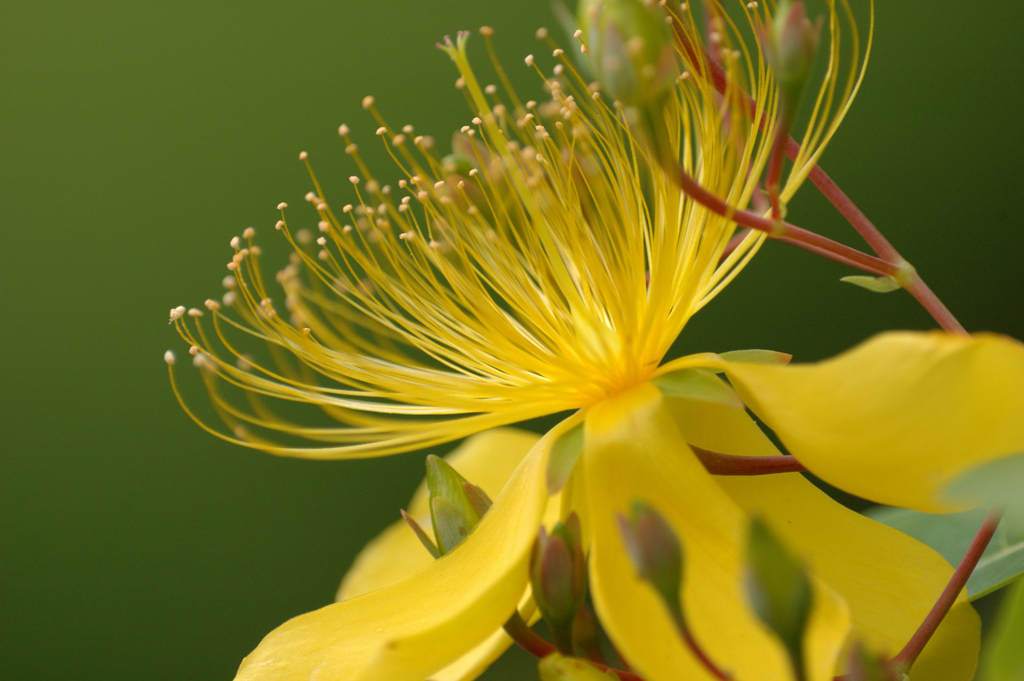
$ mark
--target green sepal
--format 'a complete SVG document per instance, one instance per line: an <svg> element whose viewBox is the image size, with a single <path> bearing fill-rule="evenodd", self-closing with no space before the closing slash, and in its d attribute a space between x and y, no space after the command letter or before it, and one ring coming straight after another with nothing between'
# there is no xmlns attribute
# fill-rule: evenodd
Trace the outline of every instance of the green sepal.
<svg viewBox="0 0 1024 681"><path fill-rule="evenodd" d="M541 660L538 665L538 670L541 681L618 681L618 677L612 671L602 671L582 659L561 655L557 653L552 653Z"/></svg>
<svg viewBox="0 0 1024 681"><path fill-rule="evenodd" d="M440 557L441 553L433 541L427 534L415 519L413 519L404 509L399 511L405 521L413 531L422 544L435 559Z"/></svg>
<svg viewBox="0 0 1024 681"><path fill-rule="evenodd" d="M716 376L714 370L703 368L691 368L668 373L653 380L653 384L667 397L711 402L737 409L744 409L743 402L731 387Z"/></svg>
<svg viewBox="0 0 1024 681"><path fill-rule="evenodd" d="M787 365L791 362L792 358L791 354L768 350L756 349L748 349L718 353L721 358L727 362L736 363L768 364L777 365Z"/></svg>
<svg viewBox="0 0 1024 681"><path fill-rule="evenodd" d="M464 486L466 479L440 457L429 454L426 458L427 485L433 528L438 547L442 555L452 550L475 526L479 522L480 516ZM445 527L441 527L441 520L438 516L438 508L443 508ZM446 503L440 506L436 502L442 500ZM458 522L454 522L456 515Z"/></svg>
<svg viewBox="0 0 1024 681"><path fill-rule="evenodd" d="M470 500L474 508L481 517L487 512L492 504L492 500L490 498L482 488L469 482L463 482L463 488Z"/></svg>
<svg viewBox="0 0 1024 681"><path fill-rule="evenodd" d="M810 580L802 565L776 537L761 520L754 518L751 522L747 546L747 568L745 578L746 591L753 610L758 617L781 641L787 650L797 677L802 679L804 632L810 617L813 601L813 593Z"/></svg>
<svg viewBox="0 0 1024 681"><path fill-rule="evenodd" d="M432 516L434 520L436 536L441 553L446 554L450 552L468 535L471 528L467 526L464 517L453 503L442 497L436 497L431 500Z"/></svg>
<svg viewBox="0 0 1024 681"><path fill-rule="evenodd" d="M874 277L862 275L853 275L842 277L840 281L852 284L873 292L880 293L885 293L895 291L901 288L900 284L891 276L886 276Z"/></svg>
<svg viewBox="0 0 1024 681"><path fill-rule="evenodd" d="M546 483L549 494L553 495L560 491L568 480L583 448L584 440L584 429L582 423L562 434L552 446L549 456L546 474Z"/></svg>

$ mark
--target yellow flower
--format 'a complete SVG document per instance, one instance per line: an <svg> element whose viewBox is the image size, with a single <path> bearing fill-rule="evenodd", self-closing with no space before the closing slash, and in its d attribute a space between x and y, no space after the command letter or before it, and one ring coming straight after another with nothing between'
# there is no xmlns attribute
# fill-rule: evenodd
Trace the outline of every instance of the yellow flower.
<svg viewBox="0 0 1024 681"><path fill-rule="evenodd" d="M661 165L668 152L705 188L740 210L752 200L771 153L778 93L758 42L748 47L726 14L713 16L709 46L725 66L728 86L723 97L714 86L693 17L686 8L671 17L680 72L650 121L644 101L615 102L588 82L559 48L544 103L521 103L494 62L505 95L479 82L466 57L466 34L446 44L475 117L453 141L453 154L439 159L431 139L393 128L365 101L403 177L393 188L373 177L342 125L349 152L359 166L355 203L336 209L316 182L307 198L317 212L316 232L277 223L296 251L277 276L286 296L281 310L265 286L252 228L236 241L224 303L210 300L213 335L197 310L172 310L227 431L193 418L217 437L279 455L318 458L378 457L471 437L453 457L452 464L496 501L458 549L433 561L403 524L392 527L364 551L339 591L340 602L294 619L272 632L242 664L238 679L472 679L511 642L499 628L516 608L531 615L527 563L539 526L575 511L582 520L593 600L599 619L621 653L646 680L709 677L679 638L669 615L628 561L614 518L638 498L662 512L687 549L683 608L705 652L738 680L792 678L784 649L750 612L739 585L748 515L755 512L808 562L814 578L815 603L804 651L809 680L832 679L843 644L853 637L894 654L910 637L953 572L930 548L834 503L798 473L745 477L711 475L694 450L739 456L775 456L779 451L742 408L704 393L732 394L714 373L723 371L740 398L808 469L835 486L881 503L944 511L937 490L969 466L1024 450L1024 348L1005 337L907 333L884 334L829 362L791 367L711 352L663 362L685 324L744 268L765 239L691 201ZM856 59L842 78L838 32L847 7L831 8L828 76L819 89L802 148L780 195L787 202L810 171L849 106L863 73ZM912 671L912 678L957 681L971 678L978 645L978 619L963 596ZM551 447L580 425L583 444L561 491L548 489ZM575 412L540 439L502 426L569 410ZM762 34L763 17L754 4L738 6L756 37ZM295 404L311 406L338 424L296 420ZM702 387L688 395L665 387L696 378ZM427 512L422 489L408 507L413 517ZM265 359L245 353L253 339L269 346ZM743 90L753 97L754 115L735 103ZM642 63L630 87L645 87Z"/></svg>

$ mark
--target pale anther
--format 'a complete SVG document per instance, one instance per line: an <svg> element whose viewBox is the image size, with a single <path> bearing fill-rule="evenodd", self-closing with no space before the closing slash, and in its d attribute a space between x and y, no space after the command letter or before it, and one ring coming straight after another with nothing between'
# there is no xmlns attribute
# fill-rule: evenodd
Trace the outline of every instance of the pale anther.
<svg viewBox="0 0 1024 681"><path fill-rule="evenodd" d="M175 361L176 361L176 357L175 353L171 350L167 350L164 354L164 361L169 365L174 365Z"/></svg>

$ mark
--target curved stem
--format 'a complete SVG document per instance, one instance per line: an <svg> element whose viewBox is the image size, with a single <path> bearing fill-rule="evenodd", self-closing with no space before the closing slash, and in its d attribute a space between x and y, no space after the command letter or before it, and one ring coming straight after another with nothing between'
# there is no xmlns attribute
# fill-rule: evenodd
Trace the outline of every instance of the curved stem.
<svg viewBox="0 0 1024 681"><path fill-rule="evenodd" d="M727 455L703 449L690 445L691 449L697 456L708 472L714 475L733 476L749 476L796 472L800 472L808 470L795 457L782 455L776 456L739 456Z"/></svg>
<svg viewBox="0 0 1024 681"><path fill-rule="evenodd" d="M703 187L679 165L676 175L678 186L693 200L715 213L733 221L739 225L767 233L771 237L836 261L876 275L895 276L901 272L900 267L789 223L767 219L749 211L737 209Z"/></svg>
<svg viewBox="0 0 1024 681"><path fill-rule="evenodd" d="M1002 511L993 508L986 517L967 551L944 590L918 629L898 655L892 661L893 665L905 672L910 669L947 614L965 585L989 543L1001 519Z"/></svg>
<svg viewBox="0 0 1024 681"><path fill-rule="evenodd" d="M897 250L820 166L816 164L809 172L808 178L851 225L878 256L888 263L898 266L905 262ZM674 21L673 26L677 44L699 75L709 80L720 94L725 95L727 91L728 81L725 69L707 53L699 43L691 39L681 21ZM968 335L965 329L916 273L902 285L922 306L944 330L960 335ZM755 119L756 105L750 95L737 88L733 93L735 102L749 119ZM793 161L802 148L791 136L785 141L785 155ZM763 130L766 120L763 116L758 125ZM820 255L831 256L823 251Z"/></svg>
<svg viewBox="0 0 1024 681"><path fill-rule="evenodd" d="M504 625L505 632L519 645L525 650L536 657L541 659L557 651L555 646L532 630L516 611ZM621 681L644 681L641 677L631 672L615 668L593 661L587 661L602 671L611 671L617 675Z"/></svg>

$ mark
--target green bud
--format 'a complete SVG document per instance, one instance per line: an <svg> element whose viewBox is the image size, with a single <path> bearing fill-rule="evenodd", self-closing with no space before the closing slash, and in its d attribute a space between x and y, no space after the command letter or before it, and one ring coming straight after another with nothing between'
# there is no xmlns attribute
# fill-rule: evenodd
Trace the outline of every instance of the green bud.
<svg viewBox="0 0 1024 681"><path fill-rule="evenodd" d="M580 3L578 21L593 60L594 70L604 90L612 97L625 105L646 108L653 105L660 107L664 98L675 84L678 68L674 52L672 32L666 20L669 15L662 7L637 0L585 0Z"/></svg>
<svg viewBox="0 0 1024 681"><path fill-rule="evenodd" d="M797 678L803 678L803 642L804 632L812 610L813 594L810 580L801 564L773 534L763 522L756 518L751 522L747 548L748 567L745 580L748 598L754 611L762 622L777 635L787 649Z"/></svg>
<svg viewBox="0 0 1024 681"><path fill-rule="evenodd" d="M482 514L478 511L464 485L467 481L444 460L434 455L430 455L426 457L427 484L432 523L438 550L442 556L449 552L468 535L479 521Z"/></svg>
<svg viewBox="0 0 1024 681"><path fill-rule="evenodd" d="M458 175L464 177L468 177L471 170L475 167L471 159L467 157L453 153L446 156L441 160L441 167L443 172L446 176L451 175Z"/></svg>
<svg viewBox="0 0 1024 681"><path fill-rule="evenodd" d="M564 523L557 523L549 537L542 527L531 553L530 574L534 598L552 633L556 646L565 654L573 654L572 626L586 595L587 585L587 572L586 559L583 553L578 517L573 512Z"/></svg>
<svg viewBox="0 0 1024 681"><path fill-rule="evenodd" d="M672 528L664 517L651 507L639 501L634 501L628 518L620 514L617 518L619 529L629 557L640 578L649 582L665 603L670 612L681 626L683 621L680 600L683 577L683 548Z"/></svg>
<svg viewBox="0 0 1024 681"><path fill-rule="evenodd" d="M791 117L798 106L804 87L810 77L817 48L820 20L815 25L806 17L804 3L800 1L782 0L779 4L771 25L767 49L767 55L779 85L783 108L784 117Z"/></svg>
<svg viewBox="0 0 1024 681"><path fill-rule="evenodd" d="M538 665L538 670L541 681L618 681L618 677L612 671L602 671L585 661L578 658L553 653L543 658Z"/></svg>

